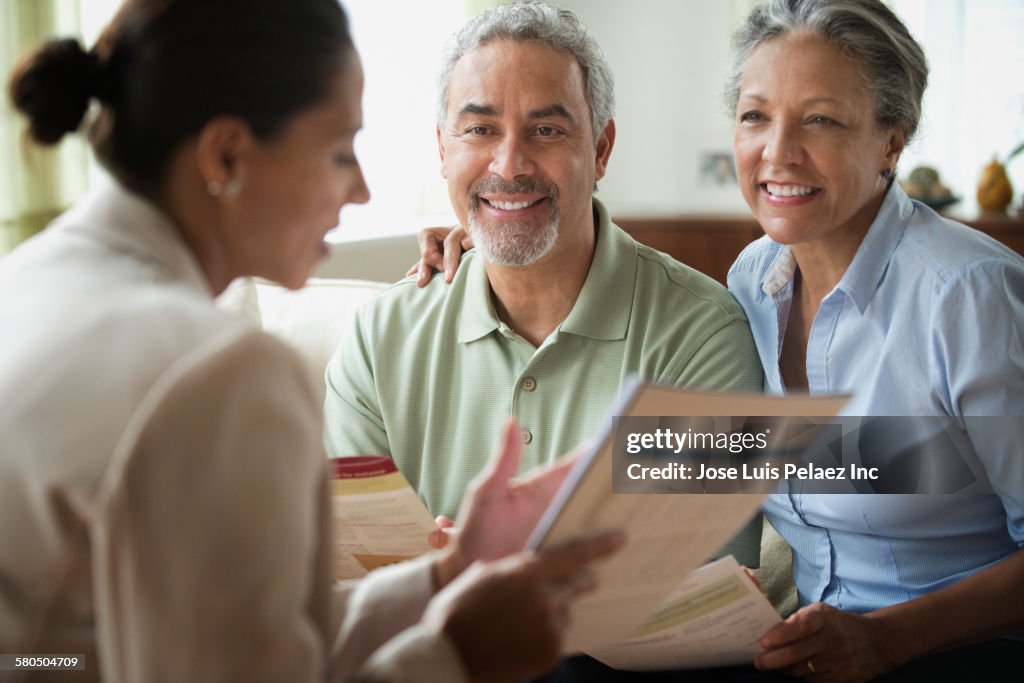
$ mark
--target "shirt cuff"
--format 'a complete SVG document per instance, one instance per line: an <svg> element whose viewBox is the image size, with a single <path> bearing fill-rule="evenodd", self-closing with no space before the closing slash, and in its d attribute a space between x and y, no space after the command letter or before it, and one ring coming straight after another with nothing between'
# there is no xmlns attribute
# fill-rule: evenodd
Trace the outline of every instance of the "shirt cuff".
<svg viewBox="0 0 1024 683"><path fill-rule="evenodd" d="M418 618L437 590L435 585L433 565L437 554L432 552L414 559L374 570L365 577L349 581L342 581L335 585L341 589L356 588L358 592L364 593L364 599L377 603L376 609L387 609L392 605L400 608L404 612L415 612Z"/></svg>
<svg viewBox="0 0 1024 683"><path fill-rule="evenodd" d="M468 683L469 679L458 651L447 636L419 624L404 631L386 643L373 654L356 680L362 683L407 683Z"/></svg>
<svg viewBox="0 0 1024 683"><path fill-rule="evenodd" d="M432 554L425 557L374 571L361 580L339 582L335 587L335 595L340 613L340 626L336 634L332 655L332 669L338 673L337 678L345 679L356 671L379 649L404 631L417 625L435 591L432 565L434 558Z"/></svg>

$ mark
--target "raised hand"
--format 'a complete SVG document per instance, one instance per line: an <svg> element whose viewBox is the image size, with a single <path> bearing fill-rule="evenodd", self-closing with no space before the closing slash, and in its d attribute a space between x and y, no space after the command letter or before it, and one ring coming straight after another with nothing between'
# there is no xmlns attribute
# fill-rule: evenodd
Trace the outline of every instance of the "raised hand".
<svg viewBox="0 0 1024 683"><path fill-rule="evenodd" d="M578 458L578 453L570 454L550 466L536 470L521 480L512 479L519 467L522 451L518 423L511 418L505 426L501 448L469 485L458 516L459 524L456 542L439 569L439 580L443 586L448 577L456 575L464 568L476 560L493 560L521 551L566 476ZM430 540L433 545L445 545L434 531Z"/></svg>

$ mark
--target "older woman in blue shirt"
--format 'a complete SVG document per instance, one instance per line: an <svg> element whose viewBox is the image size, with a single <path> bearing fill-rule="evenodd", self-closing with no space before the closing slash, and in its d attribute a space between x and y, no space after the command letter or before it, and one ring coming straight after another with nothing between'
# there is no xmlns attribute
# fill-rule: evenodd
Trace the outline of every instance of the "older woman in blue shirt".
<svg viewBox="0 0 1024 683"><path fill-rule="evenodd" d="M848 414L866 416L946 416L977 453L1000 495L774 495L765 509L770 520L794 549L794 573L803 608L764 636L757 666L817 680L867 680L926 655L1011 634L1024 626L1024 465L1019 427L991 429L975 416L1024 416L1024 259L980 233L942 217L906 196L894 179L901 152L918 127L928 68L922 50L898 18L878 0L773 0L756 8L736 36L736 64L728 94L735 116L735 155L742 193L766 234L743 252L730 271L728 284L748 315L771 392L851 393ZM942 666L976 665L1008 653L1024 654L1024 643L1002 640L963 656L946 655Z"/></svg>

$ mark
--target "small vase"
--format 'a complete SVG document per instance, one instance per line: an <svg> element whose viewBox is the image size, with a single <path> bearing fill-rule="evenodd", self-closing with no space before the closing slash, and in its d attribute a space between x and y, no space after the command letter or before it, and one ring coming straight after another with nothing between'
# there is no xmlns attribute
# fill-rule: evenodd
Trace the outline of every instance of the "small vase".
<svg viewBox="0 0 1024 683"><path fill-rule="evenodd" d="M995 157L983 170L977 188L977 201L982 211L986 213L1005 213L1013 198L1013 189L1006 172L1005 168Z"/></svg>

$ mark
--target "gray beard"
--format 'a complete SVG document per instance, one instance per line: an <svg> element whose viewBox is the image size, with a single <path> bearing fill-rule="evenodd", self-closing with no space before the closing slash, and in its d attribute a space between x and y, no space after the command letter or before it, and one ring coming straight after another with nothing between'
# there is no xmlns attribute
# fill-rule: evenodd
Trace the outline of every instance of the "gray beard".
<svg viewBox="0 0 1024 683"><path fill-rule="evenodd" d="M538 227L533 221L503 221L497 224L492 224L480 220L479 212L473 207L469 213L470 233L476 247L489 262L504 266L526 266L535 263L551 251L557 240L559 228L559 215L556 201L549 199L553 202L551 219Z"/></svg>
<svg viewBox="0 0 1024 683"><path fill-rule="evenodd" d="M558 188L553 184L539 179L527 178L509 181L495 176L479 182L469 188L469 231L476 247L489 262L504 266L526 266L536 262L550 252L557 240L559 227ZM489 222L481 218L481 195L488 192L497 192L509 194L528 193L537 193L545 195L550 203L550 218L542 224L532 220L499 221Z"/></svg>

